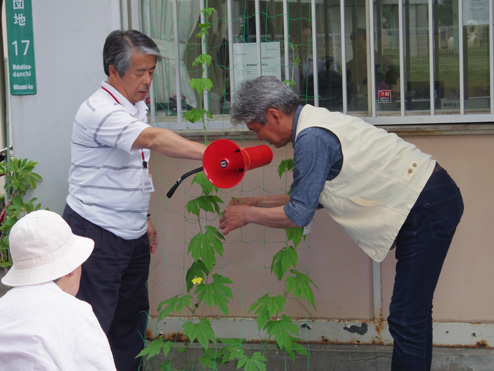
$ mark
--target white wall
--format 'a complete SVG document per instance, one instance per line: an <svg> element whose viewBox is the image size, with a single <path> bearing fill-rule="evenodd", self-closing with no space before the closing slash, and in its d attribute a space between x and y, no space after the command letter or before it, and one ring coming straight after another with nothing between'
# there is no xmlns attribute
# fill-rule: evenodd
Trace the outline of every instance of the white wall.
<svg viewBox="0 0 494 371"><path fill-rule="evenodd" d="M11 96L11 119L14 156L39 162L36 170L44 179L33 193L43 207L61 213L65 204L65 198L68 192L67 176L70 165L70 148L72 124L76 112L81 103L94 91L98 88L105 77L102 61L102 50L105 38L112 30L120 27L119 0L86 0L82 1L68 0L32 0L33 22L37 84L37 94L33 96Z"/></svg>

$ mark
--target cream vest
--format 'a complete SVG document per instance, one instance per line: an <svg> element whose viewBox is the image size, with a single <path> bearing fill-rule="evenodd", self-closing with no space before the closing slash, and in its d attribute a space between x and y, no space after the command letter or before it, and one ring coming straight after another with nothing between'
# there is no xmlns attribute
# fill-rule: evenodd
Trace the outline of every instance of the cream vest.
<svg viewBox="0 0 494 371"><path fill-rule="evenodd" d="M305 105L300 114L297 126L296 136L307 127L320 127L328 129L334 133L340 141L343 155L343 164L339 175L331 181L327 181L320 196L319 201L334 220L340 224L363 251L375 261L380 262L385 258L407 216L433 171L436 162L428 155L423 153L413 145L386 131L375 127L358 118L345 115L309 105Z"/></svg>

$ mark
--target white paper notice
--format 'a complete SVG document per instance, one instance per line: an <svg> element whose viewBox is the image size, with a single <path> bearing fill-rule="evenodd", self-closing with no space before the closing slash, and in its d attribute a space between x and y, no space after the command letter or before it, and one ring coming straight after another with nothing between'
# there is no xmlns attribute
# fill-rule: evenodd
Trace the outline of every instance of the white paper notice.
<svg viewBox="0 0 494 371"><path fill-rule="evenodd" d="M233 43L234 65L234 80L235 86L239 86L243 81L252 79L260 76L259 71L259 64L258 47L256 43ZM281 80L281 62L280 42L263 42L261 45L261 62L262 60L261 70L263 76L274 76Z"/></svg>

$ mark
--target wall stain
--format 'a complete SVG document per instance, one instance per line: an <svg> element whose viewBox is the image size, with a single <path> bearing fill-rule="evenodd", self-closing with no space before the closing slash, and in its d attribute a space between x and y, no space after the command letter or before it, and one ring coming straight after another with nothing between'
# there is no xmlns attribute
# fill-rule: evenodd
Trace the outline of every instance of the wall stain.
<svg viewBox="0 0 494 371"><path fill-rule="evenodd" d="M348 327L345 325L343 329L351 333L356 333L360 335L364 335L368 331L368 327L367 323L363 322L361 326L351 325L353 326Z"/></svg>

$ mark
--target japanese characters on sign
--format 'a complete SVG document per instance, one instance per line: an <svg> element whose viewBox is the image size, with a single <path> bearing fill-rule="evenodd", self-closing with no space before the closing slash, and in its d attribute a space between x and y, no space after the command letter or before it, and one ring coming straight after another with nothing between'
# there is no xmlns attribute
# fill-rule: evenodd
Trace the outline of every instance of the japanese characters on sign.
<svg viewBox="0 0 494 371"><path fill-rule="evenodd" d="M391 103L391 90L379 90L378 93L378 103Z"/></svg>
<svg viewBox="0 0 494 371"><path fill-rule="evenodd" d="M33 95L37 93L34 47L32 7L31 0L6 0L6 15L8 47L9 68L10 92L13 95Z"/></svg>

